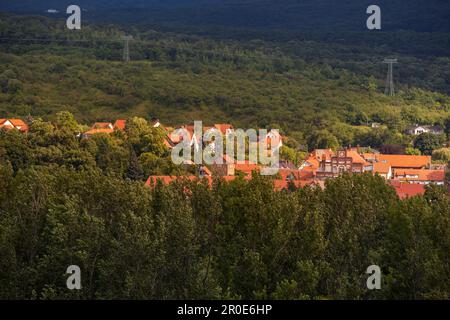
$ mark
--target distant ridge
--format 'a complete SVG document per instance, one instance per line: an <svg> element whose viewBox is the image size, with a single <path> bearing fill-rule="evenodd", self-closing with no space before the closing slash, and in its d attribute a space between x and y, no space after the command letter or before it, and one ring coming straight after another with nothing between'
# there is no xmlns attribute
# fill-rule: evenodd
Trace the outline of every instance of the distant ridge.
<svg viewBox="0 0 450 320"><path fill-rule="evenodd" d="M284 29L306 31L365 31L366 9L374 0L351 0L347 1L325 0L282 0L277 2L265 0L134 0L125 1L111 0L79 0L78 4L86 9L85 17L92 20L110 22L174 25L231 27L235 28L276 29ZM450 32L450 2L445 0L379 0L375 2L382 7L383 27L384 31L410 30L424 32ZM65 0L25 0L20 2L0 3L0 10L21 13L46 14L46 10L50 8L58 10L60 15L65 14L65 8L73 1Z"/></svg>

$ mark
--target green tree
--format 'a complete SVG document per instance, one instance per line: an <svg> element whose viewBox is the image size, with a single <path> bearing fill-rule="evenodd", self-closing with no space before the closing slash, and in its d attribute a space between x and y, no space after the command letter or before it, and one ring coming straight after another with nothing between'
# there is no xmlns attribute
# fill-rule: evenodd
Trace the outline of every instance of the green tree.
<svg viewBox="0 0 450 320"><path fill-rule="evenodd" d="M423 154L427 155L431 155L434 150L442 148L443 144L445 143L445 139L444 135L438 135L430 133L421 133L414 141L414 148L419 149L422 153Z"/></svg>
<svg viewBox="0 0 450 320"><path fill-rule="evenodd" d="M446 162L450 162L450 148L442 148L440 149L435 150L432 152L432 156L433 160L443 161Z"/></svg>
<svg viewBox="0 0 450 320"><path fill-rule="evenodd" d="M140 164L137 156L133 148L130 148L130 160L129 165L125 173L125 177L129 179L137 181L142 180L143 180L144 176L144 174L142 168Z"/></svg>

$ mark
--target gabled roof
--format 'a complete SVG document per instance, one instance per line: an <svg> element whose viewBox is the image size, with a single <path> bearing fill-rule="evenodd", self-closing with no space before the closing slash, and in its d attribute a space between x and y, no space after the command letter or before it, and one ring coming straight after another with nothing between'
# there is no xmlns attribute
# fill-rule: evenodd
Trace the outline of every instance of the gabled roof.
<svg viewBox="0 0 450 320"><path fill-rule="evenodd" d="M20 119L0 119L0 128L11 129L17 129L23 132L27 132L29 129L28 125L22 120Z"/></svg>
<svg viewBox="0 0 450 320"><path fill-rule="evenodd" d="M352 158L352 162L354 163L361 164L365 166L370 165L356 150L352 149L351 150L347 150L347 156Z"/></svg>
<svg viewBox="0 0 450 320"><path fill-rule="evenodd" d="M384 174L388 174L391 169L391 165L389 163L379 162L374 162L373 165L373 172L375 173Z"/></svg>
<svg viewBox="0 0 450 320"><path fill-rule="evenodd" d="M121 119L117 119L119 120L116 120L113 127L115 128L113 129L120 130L125 130L126 126L126 120Z"/></svg>
<svg viewBox="0 0 450 320"><path fill-rule="evenodd" d="M310 158L316 159L317 161L321 161L324 159L328 160L326 161L331 161L331 157L334 156L334 152L330 149L316 149L310 154Z"/></svg>
<svg viewBox="0 0 450 320"><path fill-rule="evenodd" d="M374 153L363 153L362 155L365 160L370 161L376 160L376 158L378 154Z"/></svg>
<svg viewBox="0 0 450 320"><path fill-rule="evenodd" d="M421 168L428 167L431 163L431 156L427 156L405 155L397 155L377 154L375 159L379 162L388 163L394 168Z"/></svg>
<svg viewBox="0 0 450 320"><path fill-rule="evenodd" d="M445 181L445 171L443 170L413 170L409 169L411 170L395 170L394 173L394 179L401 180L426 181L431 181L438 182Z"/></svg>

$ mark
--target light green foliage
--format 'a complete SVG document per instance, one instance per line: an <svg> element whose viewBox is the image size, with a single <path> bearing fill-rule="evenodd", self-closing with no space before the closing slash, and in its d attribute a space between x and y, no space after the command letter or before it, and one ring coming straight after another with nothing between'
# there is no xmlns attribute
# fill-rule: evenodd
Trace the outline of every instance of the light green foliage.
<svg viewBox="0 0 450 320"><path fill-rule="evenodd" d="M450 148L442 148L433 151L432 156L433 160L435 160L442 161L446 163L450 162Z"/></svg>

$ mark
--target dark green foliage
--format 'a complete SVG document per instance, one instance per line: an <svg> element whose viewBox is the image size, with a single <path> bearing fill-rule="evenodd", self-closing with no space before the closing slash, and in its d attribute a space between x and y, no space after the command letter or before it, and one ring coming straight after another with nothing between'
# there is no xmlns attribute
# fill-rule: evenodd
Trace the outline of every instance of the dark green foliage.
<svg viewBox="0 0 450 320"><path fill-rule="evenodd" d="M136 153L133 148L129 148L131 149L130 154L130 162L128 167L125 173L125 177L131 180L138 181L143 180L144 176L144 174L141 166L138 160Z"/></svg>
<svg viewBox="0 0 450 320"><path fill-rule="evenodd" d="M439 149L443 147L446 141L446 137L445 135L441 135L429 133L422 133L415 139L414 144L414 148L419 149L423 155L432 155L433 150Z"/></svg>
<svg viewBox="0 0 450 320"><path fill-rule="evenodd" d="M158 185L153 189L141 183L106 174L96 167L78 169L64 165L50 166L28 165L14 172L7 156L2 156L3 164L0 168L0 299L187 299L243 298L248 299L448 299L450 295L450 276L448 266L450 259L450 206L445 190L430 186L425 196L401 201L380 177L368 175L345 176L327 182L326 189L309 188L274 193L270 179L256 176L250 182L241 179L228 183L218 180L210 187L205 183L180 182L169 186ZM383 273L382 291L369 291L365 286L366 268L374 263L382 267ZM82 291L69 291L65 286L66 268L73 264L80 266L82 273Z"/></svg>

